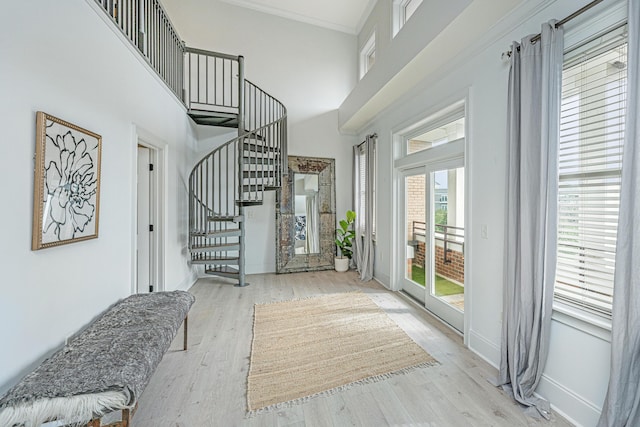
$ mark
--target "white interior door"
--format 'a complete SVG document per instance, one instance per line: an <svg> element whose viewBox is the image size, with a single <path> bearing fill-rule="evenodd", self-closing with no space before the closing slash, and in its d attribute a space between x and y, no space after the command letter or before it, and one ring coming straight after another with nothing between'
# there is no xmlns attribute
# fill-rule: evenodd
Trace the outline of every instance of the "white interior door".
<svg viewBox="0 0 640 427"><path fill-rule="evenodd" d="M152 210L151 173L150 169L151 159L151 150L146 147L138 145L137 168L137 274L137 293L146 293L152 291L152 233L150 230L152 214Z"/></svg>

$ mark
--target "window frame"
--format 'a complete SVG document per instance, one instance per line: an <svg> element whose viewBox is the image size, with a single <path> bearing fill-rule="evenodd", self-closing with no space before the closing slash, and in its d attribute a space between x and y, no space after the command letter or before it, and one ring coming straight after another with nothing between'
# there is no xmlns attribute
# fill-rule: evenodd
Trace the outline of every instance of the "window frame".
<svg viewBox="0 0 640 427"><path fill-rule="evenodd" d="M377 196L377 158L378 154L377 145L378 138L377 137L372 140L373 148L372 147L373 159L369 159L366 152L364 150L364 142L357 144L359 155L358 164L360 168L361 162L360 158L362 157L366 158L365 168L358 171L357 177L358 181L358 188L361 189L359 196L365 196L361 198L364 199L366 196L366 187L362 184L361 179L366 172L370 167L373 168L373 178L370 184L372 188L372 210L371 214L372 228L372 239L375 244L376 238L376 226ZM356 218L356 227L360 227L359 218ZM366 225L361 228L365 229Z"/></svg>
<svg viewBox="0 0 640 427"><path fill-rule="evenodd" d="M359 52L359 63L360 73L359 78L362 79L371 69L375 65L376 57L376 36L377 32L374 28L374 30L362 47ZM373 61L369 63L369 59L373 57Z"/></svg>
<svg viewBox="0 0 640 427"><path fill-rule="evenodd" d="M394 38L400 31L419 7L422 4L423 0L392 0L392 33ZM417 7L416 5L413 12L407 15L407 8L411 2L417 2Z"/></svg>
<svg viewBox="0 0 640 427"><path fill-rule="evenodd" d="M625 4L620 3L610 7L599 16L581 21L577 20L569 24L565 24L565 54L574 50L598 37L626 24L627 17ZM597 314L556 298L554 290L552 319L607 341L611 341L611 318Z"/></svg>
<svg viewBox="0 0 640 427"><path fill-rule="evenodd" d="M421 125L402 135L402 157L412 156L455 141L455 140L450 141L446 144L439 144L429 148L409 153L409 142L413 139L431 131L439 128L463 118L465 119L465 138L466 136L466 115L465 106L464 103L449 111L447 111L439 115L435 118L426 122L425 124Z"/></svg>

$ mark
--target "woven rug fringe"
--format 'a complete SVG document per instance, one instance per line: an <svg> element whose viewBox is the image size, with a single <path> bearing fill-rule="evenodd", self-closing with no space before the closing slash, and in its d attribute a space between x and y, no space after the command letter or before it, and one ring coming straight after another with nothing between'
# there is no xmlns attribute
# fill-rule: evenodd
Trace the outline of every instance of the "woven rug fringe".
<svg viewBox="0 0 640 427"><path fill-rule="evenodd" d="M319 397L327 397L343 391L348 390L356 386L371 384L392 378L397 375L403 375L415 370L434 366L441 364L435 359L431 361L411 366L388 373L372 376L317 393L288 401L275 404L262 408L247 411L247 419L276 410L288 408L302 404Z"/></svg>

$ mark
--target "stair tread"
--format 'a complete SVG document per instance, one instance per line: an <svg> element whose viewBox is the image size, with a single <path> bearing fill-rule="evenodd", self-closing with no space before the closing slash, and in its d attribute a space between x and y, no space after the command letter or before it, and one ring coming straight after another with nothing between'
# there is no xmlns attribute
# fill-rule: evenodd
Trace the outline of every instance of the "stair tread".
<svg viewBox="0 0 640 427"><path fill-rule="evenodd" d="M240 222L243 220L243 216L239 215L232 216L230 215L212 215L207 218L207 220L213 222Z"/></svg>
<svg viewBox="0 0 640 427"><path fill-rule="evenodd" d="M265 141L266 139L266 137L257 133L252 133L252 131L250 130L245 130L246 134L244 136L245 140Z"/></svg>
<svg viewBox="0 0 640 427"><path fill-rule="evenodd" d="M254 206L261 205L263 204L263 200L240 200L235 203L239 206Z"/></svg>
<svg viewBox="0 0 640 427"><path fill-rule="evenodd" d="M243 174L244 178L261 178L256 175L262 175L263 178L265 175L269 177L275 176L276 171L274 170L254 170L250 171L243 171Z"/></svg>
<svg viewBox="0 0 640 427"><path fill-rule="evenodd" d="M276 159L270 158L262 158L246 156L242 156L245 164L260 165L269 165L271 166L277 164Z"/></svg>
<svg viewBox="0 0 640 427"><path fill-rule="evenodd" d="M239 236L241 231L240 229L229 229L225 230L210 231L196 230L192 230L190 234L195 237L210 237L208 238L220 237Z"/></svg>
<svg viewBox="0 0 640 427"><path fill-rule="evenodd" d="M214 252L233 251L239 249L239 243L224 243L226 244L208 245L191 245L191 252L205 252L210 251Z"/></svg>
<svg viewBox="0 0 640 427"><path fill-rule="evenodd" d="M239 276L239 270L229 266L221 266L215 269L205 269L205 274L212 275L217 275L223 277L231 278L235 278Z"/></svg>
<svg viewBox="0 0 640 427"><path fill-rule="evenodd" d="M277 152L279 151L278 147L275 147L267 145L255 143L252 143L244 142L243 145L244 150L249 151L259 152L272 153Z"/></svg>
<svg viewBox="0 0 640 427"><path fill-rule="evenodd" d="M201 125L214 126L238 128L238 115L234 113L209 111L208 110L188 109L188 114L194 122Z"/></svg>
<svg viewBox="0 0 640 427"><path fill-rule="evenodd" d="M232 264L237 265L239 262L239 257L205 257L203 258L196 258L191 260L192 265L193 264L216 265L223 265Z"/></svg>

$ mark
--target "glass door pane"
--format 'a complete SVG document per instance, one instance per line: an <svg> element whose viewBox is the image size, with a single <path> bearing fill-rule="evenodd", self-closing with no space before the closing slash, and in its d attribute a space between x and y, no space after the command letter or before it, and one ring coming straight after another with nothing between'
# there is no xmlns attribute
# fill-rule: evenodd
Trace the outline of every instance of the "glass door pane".
<svg viewBox="0 0 640 427"><path fill-rule="evenodd" d="M405 172L404 181L404 199L405 210L404 231L405 243L404 282L403 289L416 299L424 303L426 291L426 281L429 277L425 272L426 267L425 248L425 243L427 239L426 228L426 213L427 175L423 167L417 170Z"/></svg>
<svg viewBox="0 0 640 427"><path fill-rule="evenodd" d="M462 331L464 320L464 196L464 168L438 170L430 173L429 210L429 225L428 229L433 231L429 240L427 253L433 267L429 273L431 285L427 299L427 307L448 323Z"/></svg>

